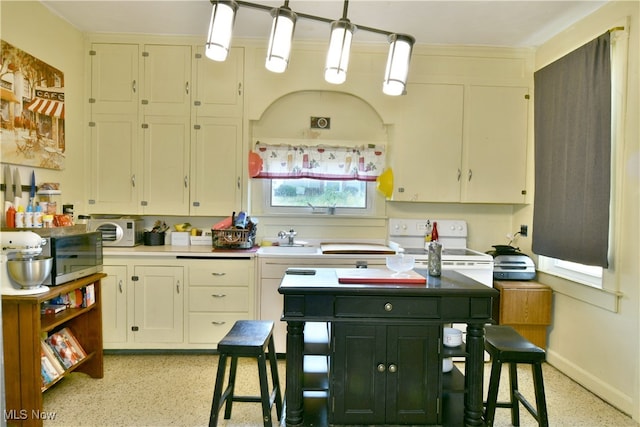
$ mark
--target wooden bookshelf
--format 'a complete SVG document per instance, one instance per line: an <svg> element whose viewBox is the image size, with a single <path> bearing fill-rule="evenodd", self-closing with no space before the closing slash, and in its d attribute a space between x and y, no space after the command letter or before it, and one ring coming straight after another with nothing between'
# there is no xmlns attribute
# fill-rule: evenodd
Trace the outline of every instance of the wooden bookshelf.
<svg viewBox="0 0 640 427"><path fill-rule="evenodd" d="M46 415L43 410L41 370L41 339L62 328L68 327L72 332L87 354L85 358L65 371L60 378L47 385L45 389L50 387L70 372L83 372L94 378L103 378L102 316L101 307L101 279L107 275L99 273L54 287L42 294L25 296L13 295L2 295L2 318L4 345L4 368L7 424L21 426L42 426ZM85 287L94 284L95 303L88 307L67 309L54 315L42 315L40 310L43 303L57 297Z"/></svg>

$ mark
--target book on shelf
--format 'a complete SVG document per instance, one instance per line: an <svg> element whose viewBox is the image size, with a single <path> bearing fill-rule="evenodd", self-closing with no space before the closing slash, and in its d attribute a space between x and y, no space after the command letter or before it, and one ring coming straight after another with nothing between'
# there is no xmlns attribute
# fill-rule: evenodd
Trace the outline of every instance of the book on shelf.
<svg viewBox="0 0 640 427"><path fill-rule="evenodd" d="M86 353L69 328L65 327L49 336L46 341L51 347L64 367L67 369L84 359L87 355Z"/></svg>
<svg viewBox="0 0 640 427"><path fill-rule="evenodd" d="M89 307L94 304L95 304L96 299L95 294L95 289L94 284L90 284L85 287L83 291L84 297L84 302L83 306L85 307Z"/></svg>
<svg viewBox="0 0 640 427"><path fill-rule="evenodd" d="M64 305L73 308L81 308L88 307L95 303L95 288L93 284L90 284L83 288L76 289L68 293L59 295L47 302L51 304Z"/></svg>
<svg viewBox="0 0 640 427"><path fill-rule="evenodd" d="M68 305L62 304L52 304L48 302L46 302L42 304L41 309L41 314L48 315L56 314L66 309Z"/></svg>
<svg viewBox="0 0 640 427"><path fill-rule="evenodd" d="M60 377L64 372L64 368L49 345L43 340L41 340L41 365L42 387L43 388Z"/></svg>

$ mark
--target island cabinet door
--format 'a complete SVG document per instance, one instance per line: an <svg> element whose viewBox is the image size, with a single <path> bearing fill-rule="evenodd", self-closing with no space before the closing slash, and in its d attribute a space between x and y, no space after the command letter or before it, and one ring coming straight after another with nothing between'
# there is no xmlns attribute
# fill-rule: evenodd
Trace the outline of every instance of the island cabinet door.
<svg viewBox="0 0 640 427"><path fill-rule="evenodd" d="M333 356L331 365L332 379L330 390L330 421L335 424L434 424L438 421L437 400L439 394L438 327L413 325L393 326L341 323L333 325Z"/></svg>

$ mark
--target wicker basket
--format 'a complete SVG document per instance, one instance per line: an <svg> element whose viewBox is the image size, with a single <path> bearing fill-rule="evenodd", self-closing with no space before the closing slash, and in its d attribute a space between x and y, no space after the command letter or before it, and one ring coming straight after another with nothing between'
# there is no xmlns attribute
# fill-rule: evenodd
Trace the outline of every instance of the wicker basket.
<svg viewBox="0 0 640 427"><path fill-rule="evenodd" d="M214 248L231 249L251 249L254 245L255 240L256 226L251 229L234 229L212 230L212 240Z"/></svg>

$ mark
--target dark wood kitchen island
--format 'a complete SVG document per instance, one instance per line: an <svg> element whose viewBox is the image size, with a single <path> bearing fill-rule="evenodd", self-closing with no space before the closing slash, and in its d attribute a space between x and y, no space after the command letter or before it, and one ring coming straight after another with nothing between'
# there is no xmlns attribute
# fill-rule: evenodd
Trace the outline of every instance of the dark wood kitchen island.
<svg viewBox="0 0 640 427"><path fill-rule="evenodd" d="M423 270L415 270L427 277L427 284L340 284L335 269L319 268L309 275L286 274L278 290L285 300L282 320L287 322L285 416L282 424L289 426L351 425L455 425L482 426L483 399L484 325L491 322L492 300L498 292L456 272L446 271L439 277L429 277ZM323 396L304 385L309 376L304 370L306 357L304 328L306 322L327 322L331 337L328 352L327 393ZM467 323L466 346L460 346L466 359L462 386L455 403L443 389L444 378L451 374L442 374L442 359L450 354L442 346L442 325L452 323ZM449 415L456 413L459 419L451 419Z"/></svg>

